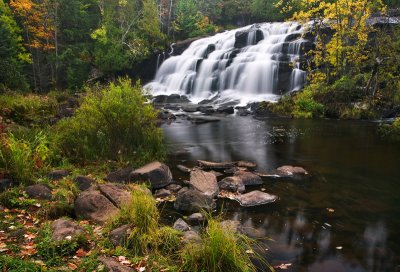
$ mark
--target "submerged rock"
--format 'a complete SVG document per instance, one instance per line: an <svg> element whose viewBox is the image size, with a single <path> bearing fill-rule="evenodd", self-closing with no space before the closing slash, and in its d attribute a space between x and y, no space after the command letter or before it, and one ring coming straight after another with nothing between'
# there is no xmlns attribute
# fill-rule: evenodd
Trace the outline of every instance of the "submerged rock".
<svg viewBox="0 0 400 272"><path fill-rule="evenodd" d="M52 194L51 189L47 186L49 185L41 184L36 184L26 187L24 190L29 197L36 199L51 200L52 198Z"/></svg>
<svg viewBox="0 0 400 272"><path fill-rule="evenodd" d="M232 162L212 162L201 160L199 160L197 161L200 167L204 169L228 169L234 167L234 163Z"/></svg>
<svg viewBox="0 0 400 272"><path fill-rule="evenodd" d="M189 115L188 120L192 122L190 123L197 124L201 124L213 122L217 122L221 121L221 119L216 117L206 116L190 116Z"/></svg>
<svg viewBox="0 0 400 272"><path fill-rule="evenodd" d="M216 176L214 174L200 170L196 169L196 170L191 171L190 178L190 186L196 190L207 196L212 198L217 196L219 191L217 180Z"/></svg>
<svg viewBox="0 0 400 272"><path fill-rule="evenodd" d="M234 177L239 178L241 181L245 186L252 185L259 185L263 184L263 182L261 178L257 175L249 172L241 171L237 171L234 173Z"/></svg>
<svg viewBox="0 0 400 272"><path fill-rule="evenodd" d="M282 166L278 168L277 167L278 174L281 174L286 176L299 175L308 175L308 172L303 168L302 167L298 167L286 165L287 166Z"/></svg>
<svg viewBox="0 0 400 272"><path fill-rule="evenodd" d="M264 192L258 191L254 191L241 195L235 196L235 200L237 200L241 206L256 206L271 203L277 200L278 198L277 196L269 194Z"/></svg>
<svg viewBox="0 0 400 272"><path fill-rule="evenodd" d="M134 182L140 181L145 182L149 181L153 189L157 189L162 188L168 185L172 182L172 174L168 166L157 161L155 161L140 168L133 171L130 176L130 180Z"/></svg>
<svg viewBox="0 0 400 272"><path fill-rule="evenodd" d="M80 235L84 233L84 229L75 222L71 220L67 219L59 219L54 221L51 225L52 233L52 240L56 241L69 240L73 239Z"/></svg>

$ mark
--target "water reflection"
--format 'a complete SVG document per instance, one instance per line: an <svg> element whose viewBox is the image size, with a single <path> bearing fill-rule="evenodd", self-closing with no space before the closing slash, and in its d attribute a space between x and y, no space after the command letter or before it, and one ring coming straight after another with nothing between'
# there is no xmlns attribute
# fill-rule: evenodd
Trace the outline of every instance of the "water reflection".
<svg viewBox="0 0 400 272"><path fill-rule="evenodd" d="M198 125L193 125L183 120L164 127L165 134L173 150L187 149L189 153L172 156L170 161L171 167L180 161L189 166L194 165L197 159L220 161L227 160L248 160L256 162L260 171L269 170L285 164L294 164L303 166L313 174L311 178L303 181L277 180L265 180L263 187L266 191L279 196L280 200L271 205L254 208L242 208L236 203L228 201L221 201L219 207L223 207L226 218L242 221L245 230L249 235L259 239L263 245L265 257L274 265L290 263L287 271L394 271L400 263L400 212L398 192L400 188L398 165L400 154L399 146L381 141L376 135L374 124L358 122L310 121L281 120L277 119L261 120L235 117L227 118L220 122ZM175 177L181 175L173 169Z"/></svg>

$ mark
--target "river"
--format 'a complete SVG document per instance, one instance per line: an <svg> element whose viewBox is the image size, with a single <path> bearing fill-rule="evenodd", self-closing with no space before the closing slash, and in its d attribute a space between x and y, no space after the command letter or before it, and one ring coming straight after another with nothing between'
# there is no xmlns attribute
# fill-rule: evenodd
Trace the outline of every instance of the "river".
<svg viewBox="0 0 400 272"><path fill-rule="evenodd" d="M248 234L257 239L261 246L263 257L274 266L286 264L286 271L400 271L400 146L383 140L376 133L376 122L322 120L299 120L272 118L263 119L233 116L223 118L219 123L193 124L183 118L163 127L171 153L169 164L177 180L186 178L174 167L179 163L193 167L198 159L213 161L227 161L246 160L256 162L258 171L267 171L283 165L297 165L306 168L310 173L310 177L302 180L280 179L265 179L262 186L267 192L279 196L279 200L272 204L250 208L241 207L235 202L228 200L220 200L216 211L223 214L224 219L240 220Z"/></svg>

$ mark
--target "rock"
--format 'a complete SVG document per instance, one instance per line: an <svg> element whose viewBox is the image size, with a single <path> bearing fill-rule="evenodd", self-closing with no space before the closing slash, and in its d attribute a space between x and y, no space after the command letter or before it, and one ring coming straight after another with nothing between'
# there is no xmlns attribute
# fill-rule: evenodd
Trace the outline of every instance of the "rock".
<svg viewBox="0 0 400 272"><path fill-rule="evenodd" d="M139 181L146 182L150 182L152 188L157 189L165 187L172 182L172 175L170 170L168 166L157 161L155 161L140 168L133 171L130 176L130 180L135 182Z"/></svg>
<svg viewBox="0 0 400 272"><path fill-rule="evenodd" d="M213 170L208 172L213 174L217 177L223 176L223 174L219 172Z"/></svg>
<svg viewBox="0 0 400 272"><path fill-rule="evenodd" d="M259 185L263 184L263 182L260 176L257 175L249 172L241 171L236 171L234 174L234 176L240 179L242 183L246 186L251 185Z"/></svg>
<svg viewBox="0 0 400 272"><path fill-rule="evenodd" d="M283 166L278 168L277 167L277 171L283 175L287 176L298 175L307 175L308 173L305 169L301 167L287 166Z"/></svg>
<svg viewBox="0 0 400 272"><path fill-rule="evenodd" d="M128 224L126 225L124 225L110 232L109 237L109 238L111 242L114 246L125 246L127 242L127 240L132 230L131 226Z"/></svg>
<svg viewBox="0 0 400 272"><path fill-rule="evenodd" d="M24 228L20 228L16 230L9 233L9 237L19 240L22 239L20 240L24 239L24 235L26 234L26 230Z"/></svg>
<svg viewBox="0 0 400 272"><path fill-rule="evenodd" d="M182 239L182 243L185 244L190 244L201 243L201 238L199 234L197 232L193 231L187 231L183 233Z"/></svg>
<svg viewBox="0 0 400 272"><path fill-rule="evenodd" d="M232 106L224 106L220 107L216 110L218 113L229 114L234 114L234 107Z"/></svg>
<svg viewBox="0 0 400 272"><path fill-rule="evenodd" d="M189 225L182 219L180 218L177 220L176 221L173 226L174 228L175 229L183 232L191 230L190 229Z"/></svg>
<svg viewBox="0 0 400 272"><path fill-rule="evenodd" d="M26 187L24 190L30 198L47 200L51 200L52 198L52 194L51 190L47 185L43 184L37 184Z"/></svg>
<svg viewBox="0 0 400 272"><path fill-rule="evenodd" d="M174 207L176 210L193 212L205 210L210 210L215 209L216 205L213 199L207 196L196 190L192 189L180 189L182 190L178 192L176 199L174 203Z"/></svg>
<svg viewBox="0 0 400 272"><path fill-rule="evenodd" d="M235 199L239 202L241 206L256 206L271 203L277 200L278 198L277 196L266 193L259 191L253 191L242 195L236 196Z"/></svg>
<svg viewBox="0 0 400 272"><path fill-rule="evenodd" d="M97 259L101 262L102 262L109 272L133 272L134 270L133 268L126 266L123 265L119 262L113 258L104 256L102 256Z"/></svg>
<svg viewBox="0 0 400 272"><path fill-rule="evenodd" d="M201 160L199 160L197 161L200 167L204 169L226 169L234 167L234 163L232 162L221 162L221 163L205 161Z"/></svg>
<svg viewBox="0 0 400 272"><path fill-rule="evenodd" d="M216 177L214 174L200 170L196 169L191 172L190 177L190 186L205 195L212 198L217 196L219 192L219 189Z"/></svg>
<svg viewBox="0 0 400 272"><path fill-rule="evenodd" d="M125 204L129 203L131 199L131 194L127 191L123 185L113 184L102 184L98 186L98 187L101 193L106 197L116 206L120 208Z"/></svg>
<svg viewBox="0 0 400 272"><path fill-rule="evenodd" d="M244 161L238 161L237 164L238 167L242 167L246 168L253 169L257 167L257 164L252 162Z"/></svg>
<svg viewBox="0 0 400 272"><path fill-rule="evenodd" d="M84 229L75 222L71 220L67 219L59 219L54 221L51 225L52 231L52 240L56 241L69 240L73 239L80 235L84 233Z"/></svg>
<svg viewBox="0 0 400 272"><path fill-rule="evenodd" d="M55 170L51 172L48 175L49 179L53 181L62 179L62 178L66 177L71 173L67 170Z"/></svg>
<svg viewBox="0 0 400 272"><path fill-rule="evenodd" d="M106 223L109 219L116 215L120 210L115 206L113 204L109 199L98 191L94 190L89 190L83 192L79 194L75 202L74 210L77 217L80 217L84 219L92 220L97 223L102 224Z"/></svg>
<svg viewBox="0 0 400 272"><path fill-rule="evenodd" d="M270 108L270 102L257 102L250 104L250 109L253 114L258 117L277 117L278 115L271 111ZM288 71L286 72L291 74L291 71Z"/></svg>
<svg viewBox="0 0 400 272"><path fill-rule="evenodd" d="M205 221L205 216L201 213L194 213L190 215L187 219L188 220L190 224L199 224Z"/></svg>
<svg viewBox="0 0 400 272"><path fill-rule="evenodd" d="M171 192L168 190L164 189L160 189L155 191L154 197L159 198L165 198L171 196Z"/></svg>
<svg viewBox="0 0 400 272"><path fill-rule="evenodd" d="M177 184L171 184L169 185L165 188L171 192L175 193L181 190L182 188L183 187Z"/></svg>
<svg viewBox="0 0 400 272"><path fill-rule="evenodd" d="M218 185L221 190L225 190L227 191L236 193L237 192L241 193L245 192L245 186L240 178L236 177L226 177L228 178L224 178L222 181L218 182Z"/></svg>
<svg viewBox="0 0 400 272"><path fill-rule="evenodd" d="M235 42L234 47L237 48L241 48L245 47L249 45L254 45L258 43L260 41L264 39L264 36L262 31L258 28L254 26L253 26L248 29L243 30L235 32ZM251 32L254 36L254 40L249 44L248 43L248 38Z"/></svg>
<svg viewBox="0 0 400 272"><path fill-rule="evenodd" d="M198 108L201 113L208 115L214 114L216 112L214 108L212 107L214 106L199 106L199 108Z"/></svg>
<svg viewBox="0 0 400 272"><path fill-rule="evenodd" d="M243 228L240 222L241 221L233 220L225 220L220 223L220 224L223 229L228 232L243 232Z"/></svg>
<svg viewBox="0 0 400 272"><path fill-rule="evenodd" d="M193 170L183 165L177 165L176 167L182 172L187 173L189 173Z"/></svg>
<svg viewBox="0 0 400 272"><path fill-rule="evenodd" d="M195 105L190 104L182 106L182 110L185 112L194 113L192 112L197 112L199 110L198 105Z"/></svg>
<svg viewBox="0 0 400 272"><path fill-rule="evenodd" d="M208 116L188 116L188 119L191 123L196 124L201 124L213 122L218 122L222 120L219 118Z"/></svg>
<svg viewBox="0 0 400 272"><path fill-rule="evenodd" d="M156 104L176 103L187 103L191 101L186 97L187 96L176 94L172 94L168 96L166 95L160 95L153 98L152 102Z"/></svg>
<svg viewBox="0 0 400 272"><path fill-rule="evenodd" d="M77 176L74 180L74 182L80 191L84 191L88 189L94 184L97 182L93 179L85 176Z"/></svg>
<svg viewBox="0 0 400 272"><path fill-rule="evenodd" d="M237 167L231 167L233 168L228 168L224 170L224 173L227 174L233 174L238 171L239 171L241 170Z"/></svg>
<svg viewBox="0 0 400 272"><path fill-rule="evenodd" d="M245 107L237 107L235 108L237 111L237 115L242 116L247 116L252 113Z"/></svg>
<svg viewBox="0 0 400 272"><path fill-rule="evenodd" d="M176 116L168 111L161 111L160 113L159 111L158 117L159 119L166 120L175 120L176 118Z"/></svg>
<svg viewBox="0 0 400 272"><path fill-rule="evenodd" d="M109 182L113 182L122 183L129 182L129 178L131 173L134 169L130 167L125 167L127 168L120 169L116 171L110 173L103 179Z"/></svg>
<svg viewBox="0 0 400 272"><path fill-rule="evenodd" d="M0 179L0 193L6 191L8 189L18 185L18 183L10 179Z"/></svg>

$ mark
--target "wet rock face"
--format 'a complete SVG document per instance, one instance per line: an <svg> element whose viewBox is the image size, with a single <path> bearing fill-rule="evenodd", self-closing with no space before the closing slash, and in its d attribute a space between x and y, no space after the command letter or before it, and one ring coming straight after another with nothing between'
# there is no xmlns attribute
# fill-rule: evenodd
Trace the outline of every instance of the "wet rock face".
<svg viewBox="0 0 400 272"><path fill-rule="evenodd" d="M177 94L173 94L169 95L159 95L153 98L152 102L156 104L176 103L189 103L190 101L186 96Z"/></svg>
<svg viewBox="0 0 400 272"><path fill-rule="evenodd" d="M29 197L36 199L51 200L52 198L52 194L51 190L47 185L43 184L37 184L26 187L24 190Z"/></svg>
<svg viewBox="0 0 400 272"><path fill-rule="evenodd" d="M150 182L153 189L157 189L165 187L172 182L172 175L170 170L168 166L157 161L153 162L131 172L130 176L130 180L134 182L140 181L143 182Z"/></svg>
<svg viewBox="0 0 400 272"><path fill-rule="evenodd" d="M234 47L237 48L242 48L248 46L249 35L254 35L254 38L252 42L251 41L251 45L257 44L260 41L264 39L264 36L262 31L256 27L251 27L251 28L241 31L236 32L235 37L235 42Z"/></svg>
<svg viewBox="0 0 400 272"><path fill-rule="evenodd" d="M308 173L304 168L300 167L285 165L287 166L282 166L276 169L278 173L284 176L302 175L308 175Z"/></svg>
<svg viewBox="0 0 400 272"><path fill-rule="evenodd" d="M262 178L257 175L249 172L241 171L236 171L233 176L241 180L242 183L246 186L260 185L263 184Z"/></svg>
<svg viewBox="0 0 400 272"><path fill-rule="evenodd" d="M210 210L215 209L216 205L213 199L207 196L196 190L192 189L187 189L183 190L182 188L182 190L178 192L175 203L174 202L174 207L176 210L183 211L195 212L205 210Z"/></svg>
<svg viewBox="0 0 400 272"><path fill-rule="evenodd" d="M52 232L52 239L55 241L70 240L75 238L79 235L83 234L84 232L83 228L80 226L75 222L71 220L65 219L58 219L51 224Z"/></svg>
<svg viewBox="0 0 400 272"><path fill-rule="evenodd" d="M219 182L218 184L220 189L223 190L236 193L236 192L241 193L245 192L245 186L240 178L236 177L227 177Z"/></svg>
<svg viewBox="0 0 400 272"><path fill-rule="evenodd" d="M191 171L190 176L190 185L193 189L197 190L206 196L212 198L217 196L219 192L219 189L216 176L214 174L200 170L196 169L198 170Z"/></svg>

